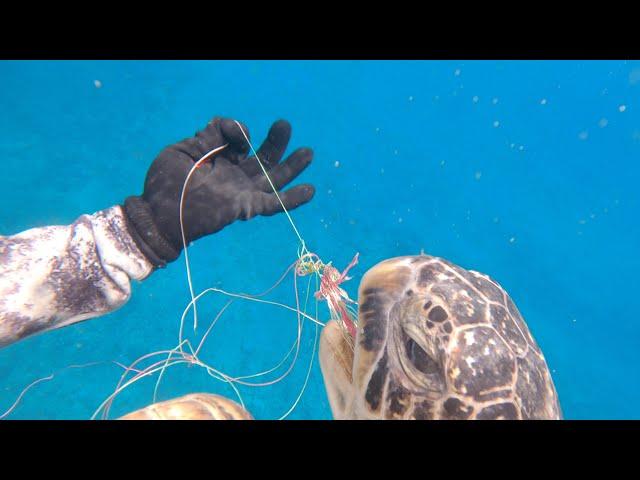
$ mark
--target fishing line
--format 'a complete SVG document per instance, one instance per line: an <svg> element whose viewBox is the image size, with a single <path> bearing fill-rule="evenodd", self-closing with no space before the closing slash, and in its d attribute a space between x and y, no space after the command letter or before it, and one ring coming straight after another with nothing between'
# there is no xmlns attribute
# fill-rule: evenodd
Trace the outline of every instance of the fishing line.
<svg viewBox="0 0 640 480"><path fill-rule="evenodd" d="M224 144L209 151L194 164L185 178L180 198L179 215L187 278L191 300L185 308L181 317L177 346L171 350L163 350L145 355L132 363L124 372L115 390L98 408L94 414L93 418L103 409L103 418L107 418L115 397L126 388L141 379L159 371L159 375L154 388L153 402L156 402L159 386L166 370L170 367L181 364L197 365L203 367L210 376L231 386L243 407L244 403L241 395L235 384L252 387L262 387L272 385L284 379L291 372L297 361L301 344L304 321L309 320L315 324L315 335L312 353L302 388L290 408L279 419L284 419L296 408L308 384L317 348L319 326L325 326L318 319L318 299L327 299L331 316L340 321L342 325L348 327L353 324L350 320L356 318L355 312L349 303L354 303L338 285L350 278L345 275L357 262L357 254L342 274L329 264L324 264L317 255L308 251L306 243L292 218L259 155L239 122L234 121L240 130L279 203L300 243L297 254L298 258L271 287L264 292L254 295L229 292L219 288L207 288L196 296L193 286L184 222L184 207L189 181L196 170L214 155L226 148L229 144ZM280 307L296 313L297 319L297 336L290 349L274 367L255 374L232 376L224 373L201 361L198 356L208 336L222 315L236 298ZM194 350L189 340L183 338L185 318L193 307L194 334L198 327L197 301L207 293L219 293L231 298L217 314ZM259 298L269 293L283 281L293 268L296 307ZM315 276L316 286L315 318L306 313L311 286L309 278L304 306L301 310L298 288L297 276ZM247 382L246 380L266 375L278 370L293 353L294 357L286 371L275 379L263 382ZM168 354L166 359L153 363L142 370L132 368L142 361L162 354ZM125 380L131 370L137 372L131 379ZM185 347L191 350L190 354L183 351Z"/></svg>
<svg viewBox="0 0 640 480"><path fill-rule="evenodd" d="M190 265L188 255L186 237L184 228L183 217L184 203L186 191L186 187L192 175L198 167L213 155L219 152L228 146L228 143L215 148L208 152L196 162L189 172L184 182L181 194L179 208L179 217L183 247L185 254L185 260L188 282L192 300L194 297L194 293L191 276ZM197 310L194 304L194 332L197 328Z"/></svg>
<svg viewBox="0 0 640 480"><path fill-rule="evenodd" d="M244 131L240 123L236 120L234 120L248 144L256 159L263 173L267 179L273 191L289 221L301 244L302 249L306 252L306 246L305 242L299 232L289 212L285 206L276 188L267 172L267 171L259 157L253 145Z"/></svg>

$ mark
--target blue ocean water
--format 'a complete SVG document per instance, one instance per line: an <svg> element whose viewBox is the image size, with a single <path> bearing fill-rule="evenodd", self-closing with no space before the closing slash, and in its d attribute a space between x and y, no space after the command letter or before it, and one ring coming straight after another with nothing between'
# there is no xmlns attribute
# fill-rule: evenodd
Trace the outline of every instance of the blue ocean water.
<svg viewBox="0 0 640 480"><path fill-rule="evenodd" d="M608 61L100 61L1 61L0 66L0 156L2 160L0 234L8 236L33 227L70 223L78 216L112 206L141 191L146 170L162 147L191 135L216 114L244 121L258 144L274 120L286 117L294 127L290 147L311 146L315 151L315 161L299 179L317 185L315 201L292 214L309 247L341 268L359 251L361 260L346 288L354 298L363 272L385 258L425 252L491 275L509 291L546 356L566 419L640 419L640 330L635 304L638 285L640 134L640 62ZM133 297L124 307L104 317L31 338L0 350L0 413L10 407L26 384L59 371L54 378L30 389L9 418L88 418L113 390L122 371L110 364L62 370L66 366L113 360L128 364L146 353L175 346L180 316L189 299L183 258L133 286ZM269 287L296 257L297 241L284 215L238 223L193 245L190 251L196 290L216 286L232 291L259 292ZM204 355L212 364L232 374L255 373L276 364L295 339L295 318L275 307L234 304L214 329ZM300 360L288 379L270 388L242 388L243 399L256 418L277 418L289 409L304 381L314 339L313 327L305 327ZM159 391L163 400L198 390L235 397L229 386L211 379L198 367L170 369ZM331 416L316 358L305 394L290 419L325 419ZM150 404L154 382L148 379L133 386L114 402L112 417ZM225 300L211 296L202 303L198 313L209 322ZM275 296L291 304L292 292L286 288Z"/></svg>

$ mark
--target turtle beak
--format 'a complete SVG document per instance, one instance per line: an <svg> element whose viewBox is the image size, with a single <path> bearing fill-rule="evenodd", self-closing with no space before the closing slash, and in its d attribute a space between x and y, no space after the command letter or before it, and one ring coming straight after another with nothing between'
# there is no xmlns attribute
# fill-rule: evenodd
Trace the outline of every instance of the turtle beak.
<svg viewBox="0 0 640 480"><path fill-rule="evenodd" d="M323 329L320 340L319 353L320 364L330 405L334 419L345 419L350 408L353 397L352 374L354 353L352 340L336 320L330 320Z"/></svg>

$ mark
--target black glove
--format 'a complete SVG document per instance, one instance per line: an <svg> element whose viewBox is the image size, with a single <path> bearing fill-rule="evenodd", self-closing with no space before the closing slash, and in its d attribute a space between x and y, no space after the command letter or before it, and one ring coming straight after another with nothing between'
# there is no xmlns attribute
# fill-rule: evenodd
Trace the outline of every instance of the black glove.
<svg viewBox="0 0 640 480"><path fill-rule="evenodd" d="M131 196L124 201L124 209L130 233L145 256L157 267L162 266L178 257L183 247L179 218L180 195L186 178L194 163L210 150L225 144L229 146L203 163L192 175L186 190L183 213L185 233L187 243L220 230L237 219L246 220L258 215L272 215L282 211L282 207L254 156L247 158L249 146L237 123L230 119L214 118L205 129L188 139L164 149L155 160L148 171L142 196ZM272 125L267 138L257 153L278 191L299 175L312 162L313 150L306 148L297 149L284 162L279 163L289 142L291 131L290 124L283 119ZM309 201L316 191L311 184L302 184L279 194L286 208L291 210ZM248 130L242 125L248 137Z"/></svg>

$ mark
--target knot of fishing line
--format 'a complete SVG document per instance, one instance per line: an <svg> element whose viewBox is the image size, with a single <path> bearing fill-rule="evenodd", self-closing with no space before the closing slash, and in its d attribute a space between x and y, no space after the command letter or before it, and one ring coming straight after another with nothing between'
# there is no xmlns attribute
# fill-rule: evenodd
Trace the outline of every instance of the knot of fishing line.
<svg viewBox="0 0 640 480"><path fill-rule="evenodd" d="M312 253L307 253L299 257L298 264L296 268L297 275L304 276L316 273L322 276L322 273L327 264L325 264L320 260L318 256Z"/></svg>

